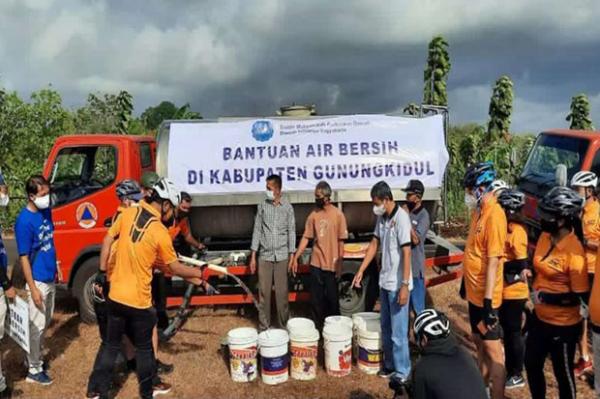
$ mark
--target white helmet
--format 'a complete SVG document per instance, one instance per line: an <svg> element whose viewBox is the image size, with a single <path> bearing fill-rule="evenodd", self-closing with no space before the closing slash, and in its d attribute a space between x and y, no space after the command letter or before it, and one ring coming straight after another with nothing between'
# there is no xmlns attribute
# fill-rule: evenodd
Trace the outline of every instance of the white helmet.
<svg viewBox="0 0 600 399"><path fill-rule="evenodd" d="M598 178L594 172L588 171L579 171L572 177L571 182L571 187L591 187L595 188L598 183Z"/></svg>
<svg viewBox="0 0 600 399"><path fill-rule="evenodd" d="M180 203L180 191L176 187L174 183L169 180L165 178L161 178L153 187L154 191L158 197L164 200L169 200L174 207L178 207Z"/></svg>
<svg viewBox="0 0 600 399"><path fill-rule="evenodd" d="M414 323L414 332L419 340L425 335L429 340L443 338L447 337L450 333L450 323L444 313L436 311L437 310L429 308L424 310L416 316Z"/></svg>
<svg viewBox="0 0 600 399"><path fill-rule="evenodd" d="M501 190L505 190L510 188L508 184L503 180L499 179L497 179L492 182L490 186L490 190L493 194Z"/></svg>

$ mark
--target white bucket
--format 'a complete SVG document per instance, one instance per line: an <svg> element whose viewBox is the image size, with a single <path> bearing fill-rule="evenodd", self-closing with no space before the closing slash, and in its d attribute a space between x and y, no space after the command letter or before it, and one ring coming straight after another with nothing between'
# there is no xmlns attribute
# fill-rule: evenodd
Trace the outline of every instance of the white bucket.
<svg viewBox="0 0 600 399"><path fill-rule="evenodd" d="M282 383L288 380L289 364L288 344L289 340L289 336L286 330L280 329L269 329L259 334L258 339L261 361L261 368L262 380L265 384L274 385Z"/></svg>
<svg viewBox="0 0 600 399"><path fill-rule="evenodd" d="M257 376L257 343L258 335L257 330L253 328L244 327L234 329L229 331L227 337L227 343L229 347L229 357L231 377L234 382L247 382L254 381Z"/></svg>
<svg viewBox="0 0 600 399"><path fill-rule="evenodd" d="M302 322L294 323L290 325L290 321L298 319L291 319L288 323L288 327L293 327L289 330L290 340L291 364L291 375L293 379L300 380L312 380L316 378L319 334L315 327L313 322L307 319L303 319L311 323Z"/></svg>
<svg viewBox="0 0 600 399"><path fill-rule="evenodd" d="M352 355L352 328L347 325L339 323L337 324L330 324L325 326L323 331L325 354L325 364L327 372L330 376L341 377L349 375L351 371Z"/></svg>
<svg viewBox="0 0 600 399"><path fill-rule="evenodd" d="M330 316L325 318L324 327L326 327L329 325L338 325L340 324L348 327L352 330L353 324L352 320L350 317L342 316Z"/></svg>
<svg viewBox="0 0 600 399"><path fill-rule="evenodd" d="M353 327L353 359L358 360L359 351L358 350L358 332L360 328L365 329L367 321L374 320L378 323L380 322L380 313L374 312L360 312L352 315Z"/></svg>
<svg viewBox="0 0 600 399"><path fill-rule="evenodd" d="M307 318L297 317L298 318L293 318L289 319L286 325L286 328L290 334L292 330L300 329L304 328L305 329L314 329L315 327L315 323L311 320Z"/></svg>
<svg viewBox="0 0 600 399"><path fill-rule="evenodd" d="M359 352L357 361L359 369L367 374L376 374L380 371L383 359L381 329L380 322L377 320L370 320L365 323L365 327L358 330L358 350Z"/></svg>

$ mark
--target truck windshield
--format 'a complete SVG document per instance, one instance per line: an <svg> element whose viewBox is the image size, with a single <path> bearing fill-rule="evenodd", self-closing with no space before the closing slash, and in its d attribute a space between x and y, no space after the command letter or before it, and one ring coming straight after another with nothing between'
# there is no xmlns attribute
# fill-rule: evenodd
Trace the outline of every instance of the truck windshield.
<svg viewBox="0 0 600 399"><path fill-rule="evenodd" d="M521 176L521 183L525 183L529 182L540 186L547 185L551 186L554 184L556 168L558 164L564 164L567 169L568 180L580 169L589 145L589 141L585 139L573 137L547 134L540 134L538 137Z"/></svg>

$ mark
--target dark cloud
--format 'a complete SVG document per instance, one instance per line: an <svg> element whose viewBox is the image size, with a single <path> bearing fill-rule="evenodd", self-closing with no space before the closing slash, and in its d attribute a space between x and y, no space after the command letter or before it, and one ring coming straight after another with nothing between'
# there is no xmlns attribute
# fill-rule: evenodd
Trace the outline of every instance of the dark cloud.
<svg viewBox="0 0 600 399"><path fill-rule="evenodd" d="M517 131L536 131L546 127L564 126L571 95L586 91L592 100L592 117L600 116L600 80L595 76L600 46L600 5L585 0L570 2L537 0L496 2L486 1L366 1L352 0L324 2L317 0L294 2L241 0L224 2L202 1L133 0L122 2L103 0L5 0L0 3L0 83L25 95L50 83L61 92L67 105L80 106L89 92L128 90L134 95L137 113L167 98L179 104L187 102L207 117L226 115L270 115L283 103L315 103L322 114L370 113L393 112L422 99L423 70L427 54L427 42L436 34L443 33L451 44L452 70L448 85L452 121L457 122L485 122L492 83L504 73L515 81L516 100L513 127Z"/></svg>

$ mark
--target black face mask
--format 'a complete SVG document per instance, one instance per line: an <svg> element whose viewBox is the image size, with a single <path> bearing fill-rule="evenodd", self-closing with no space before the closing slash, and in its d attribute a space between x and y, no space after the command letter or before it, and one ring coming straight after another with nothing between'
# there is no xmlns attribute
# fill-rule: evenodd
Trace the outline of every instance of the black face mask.
<svg viewBox="0 0 600 399"><path fill-rule="evenodd" d="M417 203L415 202L407 201L406 204L407 208L411 211L413 211L416 207Z"/></svg>
<svg viewBox="0 0 600 399"><path fill-rule="evenodd" d="M184 219L188 217L189 216L189 212L179 210L178 215L179 219Z"/></svg>
<svg viewBox="0 0 600 399"><path fill-rule="evenodd" d="M174 223L175 219L174 213L173 211L171 215L166 221L164 218L165 213L164 208L161 207L161 220L164 225L168 228L172 227Z"/></svg>
<svg viewBox="0 0 600 399"><path fill-rule="evenodd" d="M550 221L542 219L540 222L541 228L542 230L551 234L556 234L559 230L559 226L557 221Z"/></svg>
<svg viewBox="0 0 600 399"><path fill-rule="evenodd" d="M315 198L315 203L318 208L323 209L325 205L325 198Z"/></svg>

